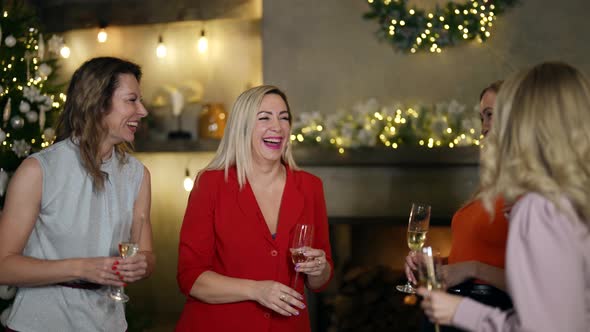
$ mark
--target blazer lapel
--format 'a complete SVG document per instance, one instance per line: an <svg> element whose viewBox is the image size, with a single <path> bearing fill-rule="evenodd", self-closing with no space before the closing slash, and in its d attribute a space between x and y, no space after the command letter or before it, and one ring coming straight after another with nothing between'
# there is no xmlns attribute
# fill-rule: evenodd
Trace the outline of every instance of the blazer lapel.
<svg viewBox="0 0 590 332"><path fill-rule="evenodd" d="M295 224L306 222L302 218L302 214L304 207L304 196L297 184L295 173L287 167L287 177L285 187L283 193L279 215L279 219L277 233L277 238L279 237L290 237L290 233ZM288 242L291 238L287 238Z"/></svg>
<svg viewBox="0 0 590 332"><path fill-rule="evenodd" d="M245 217L246 222L250 221L255 228L258 229L257 233L258 233L273 245L272 236L263 216L251 187L248 181L240 191L235 167L230 170L230 180L232 176L236 183L237 197L238 204Z"/></svg>

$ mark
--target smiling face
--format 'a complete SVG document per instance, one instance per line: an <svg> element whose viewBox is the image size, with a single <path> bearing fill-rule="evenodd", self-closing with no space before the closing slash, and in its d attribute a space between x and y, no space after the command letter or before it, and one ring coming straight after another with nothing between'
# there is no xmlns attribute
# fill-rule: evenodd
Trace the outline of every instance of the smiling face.
<svg viewBox="0 0 590 332"><path fill-rule="evenodd" d="M107 130L107 135L104 143L109 146L106 149L122 142L132 142L141 118L145 117L148 113L141 101L141 95L138 81L133 74L120 74L118 78L118 86L115 90L111 99L111 106L103 120L103 124Z"/></svg>
<svg viewBox="0 0 590 332"><path fill-rule="evenodd" d="M259 110L257 112L252 134L252 146L253 160L255 164L264 164L280 162L283 153L287 146L290 134L290 115L285 101L278 94L268 94L263 97Z"/></svg>
<svg viewBox="0 0 590 332"><path fill-rule="evenodd" d="M491 129L493 114L494 109L493 109L495 102L497 93L491 89L488 89L483 95L480 101L479 110L480 108L480 115L482 126L482 135L485 137Z"/></svg>

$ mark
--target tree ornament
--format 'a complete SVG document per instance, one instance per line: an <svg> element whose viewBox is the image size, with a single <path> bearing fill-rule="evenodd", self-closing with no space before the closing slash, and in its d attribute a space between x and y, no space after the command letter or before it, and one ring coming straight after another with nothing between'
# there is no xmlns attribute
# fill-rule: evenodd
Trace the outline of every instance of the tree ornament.
<svg viewBox="0 0 590 332"><path fill-rule="evenodd" d="M14 297L16 293L16 287L4 285L0 285L0 299L7 300L8 300ZM8 180L8 174L2 169L0 169L0 196L4 195L3 194L3 184L6 185Z"/></svg>
<svg viewBox="0 0 590 332"><path fill-rule="evenodd" d="M19 129L23 128L24 124L24 119L19 115L15 115L17 116L13 116L10 121L11 126L15 129Z"/></svg>
<svg viewBox="0 0 590 332"><path fill-rule="evenodd" d="M6 46L10 48L14 47L16 44L16 38L14 36L10 35L6 37L5 42Z"/></svg>
<svg viewBox="0 0 590 332"><path fill-rule="evenodd" d="M57 36L58 35L53 35L48 41L48 51L54 54L55 55L59 55L59 53L64 44L63 37Z"/></svg>
<svg viewBox="0 0 590 332"><path fill-rule="evenodd" d="M37 112L33 111L28 111L30 112L25 113L25 116L28 122L31 123L35 123L39 120L39 116Z"/></svg>
<svg viewBox="0 0 590 332"><path fill-rule="evenodd" d="M11 98L9 97L6 104L5 105L3 113L3 120L5 123L9 120L11 113Z"/></svg>
<svg viewBox="0 0 590 332"><path fill-rule="evenodd" d="M6 133L1 129L0 130L0 144L1 144L5 141L6 137Z"/></svg>
<svg viewBox="0 0 590 332"><path fill-rule="evenodd" d="M45 80L51 74L53 70L52 67L45 63L44 63L39 66L37 71L40 77Z"/></svg>
<svg viewBox="0 0 590 332"><path fill-rule="evenodd" d="M51 109L50 108L50 107L43 105L39 105L39 121L40 129L43 130L46 122L46 112Z"/></svg>
<svg viewBox="0 0 590 332"><path fill-rule="evenodd" d="M38 44L37 42L38 50L38 56L41 61L44 60L45 54L45 42L42 33L39 33Z"/></svg>
<svg viewBox="0 0 590 332"><path fill-rule="evenodd" d="M43 133L45 141L49 142L53 142L55 140L56 136L55 130L53 128L49 127L44 130Z"/></svg>
<svg viewBox="0 0 590 332"><path fill-rule="evenodd" d="M31 148L31 147L25 140L21 139L22 140L18 140L14 141L13 145L12 150L19 158L23 158L29 155Z"/></svg>
<svg viewBox="0 0 590 332"><path fill-rule="evenodd" d="M5 309L4 310L0 315L0 323L4 326L6 326L8 318L8 317L10 314L12 308L12 304Z"/></svg>
<svg viewBox="0 0 590 332"><path fill-rule="evenodd" d="M19 109L21 113L25 113L29 111L30 111L30 104L24 100L20 102Z"/></svg>

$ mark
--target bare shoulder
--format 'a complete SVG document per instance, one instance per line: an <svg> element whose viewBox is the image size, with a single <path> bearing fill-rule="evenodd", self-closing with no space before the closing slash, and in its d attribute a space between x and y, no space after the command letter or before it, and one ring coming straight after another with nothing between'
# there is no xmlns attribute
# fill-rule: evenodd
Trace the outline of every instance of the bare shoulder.
<svg viewBox="0 0 590 332"><path fill-rule="evenodd" d="M21 185L32 184L36 182L41 183L43 175L42 167L39 161L35 158L26 158L20 165L11 180L11 185L15 183L19 183Z"/></svg>

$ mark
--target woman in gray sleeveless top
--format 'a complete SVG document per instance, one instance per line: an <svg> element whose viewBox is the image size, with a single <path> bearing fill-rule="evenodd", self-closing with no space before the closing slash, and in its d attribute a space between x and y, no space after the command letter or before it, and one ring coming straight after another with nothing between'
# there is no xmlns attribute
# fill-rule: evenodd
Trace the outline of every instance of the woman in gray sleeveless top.
<svg viewBox="0 0 590 332"><path fill-rule="evenodd" d="M0 219L0 284L14 285L19 287L7 324L9 330L24 332L55 331L125 331L127 327L122 303L111 300L108 294L109 286L122 286L150 276L154 266L149 215L151 193L149 172L138 160L129 155L129 143L133 142L139 121L148 114L141 101L139 82L142 73L138 65L119 59L104 57L89 60L75 72L70 83L65 108L60 117L57 132L57 142L50 147L26 159L17 170L10 184L4 209ZM138 239L139 251L135 256L122 259L115 252L123 230L139 226L142 230Z"/></svg>

